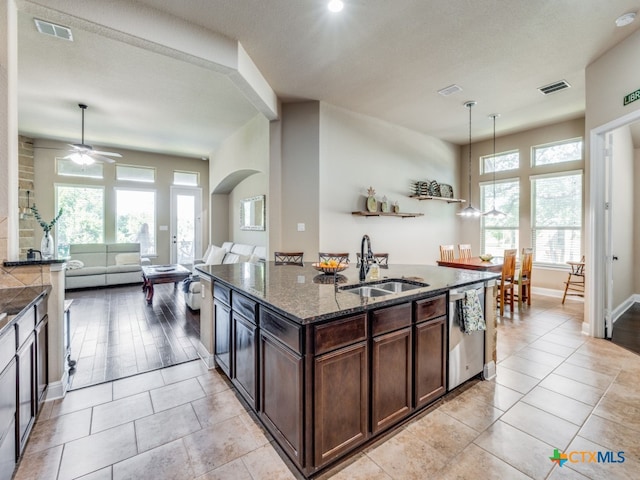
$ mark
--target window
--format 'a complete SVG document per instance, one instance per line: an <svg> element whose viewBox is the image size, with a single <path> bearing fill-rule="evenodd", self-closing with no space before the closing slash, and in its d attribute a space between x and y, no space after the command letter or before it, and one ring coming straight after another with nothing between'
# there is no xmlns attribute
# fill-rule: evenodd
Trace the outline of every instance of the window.
<svg viewBox="0 0 640 480"><path fill-rule="evenodd" d="M546 145L532 147L532 165L535 167L544 165L548 165L579 160L582 160L582 139L573 139Z"/></svg>
<svg viewBox="0 0 640 480"><path fill-rule="evenodd" d="M198 182L199 178L197 172L192 172L174 171L174 175L173 184L178 186L198 186Z"/></svg>
<svg viewBox="0 0 640 480"><path fill-rule="evenodd" d="M73 186L67 185L56 185L56 211L61 207L64 213L57 224L57 242L58 256L62 258L69 257L69 244L84 243L102 243L104 239L104 187Z"/></svg>
<svg viewBox="0 0 640 480"><path fill-rule="evenodd" d="M536 176L531 178L532 198L532 243L534 250L534 262L552 265L563 265L569 260L580 258L581 244L582 210L582 171L575 171L558 174Z"/></svg>
<svg viewBox="0 0 640 480"><path fill-rule="evenodd" d="M520 191L518 179L495 182L495 208L506 214L504 218L481 217L481 253L489 253L495 256L502 256L505 249L518 249L519 225L519 199ZM493 182L480 184L481 202L481 209L486 212L494 208L494 184Z"/></svg>
<svg viewBox="0 0 640 480"><path fill-rule="evenodd" d="M151 183L155 182L155 169L151 167L131 166L117 164L116 167L116 179L120 181L131 181L136 182Z"/></svg>
<svg viewBox="0 0 640 480"><path fill-rule="evenodd" d="M480 157L481 163L481 174L493 173L495 164L495 171L497 172L502 171L515 170L519 168L519 153L518 149L513 151L499 153L495 155L495 163L494 160L494 154Z"/></svg>
<svg viewBox="0 0 640 480"><path fill-rule="evenodd" d="M155 230L155 191L143 190L121 189L116 189L116 242L121 243L140 243L141 256L156 254Z"/></svg>
<svg viewBox="0 0 640 480"><path fill-rule="evenodd" d="M62 158L56 158L56 162L57 174L63 176L68 176L92 178L100 179L104 178L103 173L103 164L97 162L90 165L80 165L68 159Z"/></svg>

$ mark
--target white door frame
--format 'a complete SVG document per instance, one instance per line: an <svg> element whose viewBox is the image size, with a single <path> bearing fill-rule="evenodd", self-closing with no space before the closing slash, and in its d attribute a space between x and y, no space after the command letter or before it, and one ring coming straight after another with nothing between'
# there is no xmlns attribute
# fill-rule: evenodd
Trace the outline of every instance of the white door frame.
<svg viewBox="0 0 640 480"><path fill-rule="evenodd" d="M612 298L612 283L607 280L607 261L611 262L612 258L606 258L607 228L605 212L606 204L606 134L612 131L640 120L640 110L636 110L591 130L590 135L589 178L589 200L586 218L587 235L585 247L586 252L585 257L587 268L585 291L585 309L586 317L583 326L583 332L595 337L603 338L605 334L606 298Z"/></svg>
<svg viewBox="0 0 640 480"><path fill-rule="evenodd" d="M176 229L177 221L174 200L176 195L183 192L192 192L196 198L196 202L195 206L196 210L195 215L195 234L194 259L200 258L202 251L202 187L177 186L170 186L170 263L177 263L177 253L175 244L173 240L175 235L177 235Z"/></svg>

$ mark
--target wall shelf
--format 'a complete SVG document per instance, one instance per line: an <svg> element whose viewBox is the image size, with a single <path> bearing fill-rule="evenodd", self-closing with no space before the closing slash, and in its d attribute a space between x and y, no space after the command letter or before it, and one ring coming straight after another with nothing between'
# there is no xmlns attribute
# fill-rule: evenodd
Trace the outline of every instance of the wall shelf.
<svg viewBox="0 0 640 480"><path fill-rule="evenodd" d="M465 203L466 201L467 200L461 199L442 197L440 197L424 195L409 195L409 197L418 200L436 200L445 201L448 203Z"/></svg>
<svg viewBox="0 0 640 480"><path fill-rule="evenodd" d="M380 212L358 211L354 211L351 215L368 217L371 216L392 216L405 218L423 216L423 213L406 213L402 212L398 213L392 212Z"/></svg>

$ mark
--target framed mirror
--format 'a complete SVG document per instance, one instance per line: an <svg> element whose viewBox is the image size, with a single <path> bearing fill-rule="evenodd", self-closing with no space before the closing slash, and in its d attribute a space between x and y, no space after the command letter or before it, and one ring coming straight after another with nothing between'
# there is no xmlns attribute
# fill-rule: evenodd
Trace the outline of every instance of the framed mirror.
<svg viewBox="0 0 640 480"><path fill-rule="evenodd" d="M252 230L265 231L265 217L266 209L265 194L253 197L244 199L240 202L240 230Z"/></svg>

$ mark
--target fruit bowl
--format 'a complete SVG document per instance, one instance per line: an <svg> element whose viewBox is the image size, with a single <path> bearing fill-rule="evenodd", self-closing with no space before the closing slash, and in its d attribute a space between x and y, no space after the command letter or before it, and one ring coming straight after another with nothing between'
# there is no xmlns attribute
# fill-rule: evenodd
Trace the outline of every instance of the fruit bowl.
<svg viewBox="0 0 640 480"><path fill-rule="evenodd" d="M491 261L493 257L493 255L491 254L482 254L484 255L479 255L479 257L482 261L487 262Z"/></svg>
<svg viewBox="0 0 640 480"><path fill-rule="evenodd" d="M341 263L334 265L327 265L320 263L313 263L312 266L317 270L323 273L328 274L333 274L344 270L349 267L347 263Z"/></svg>

